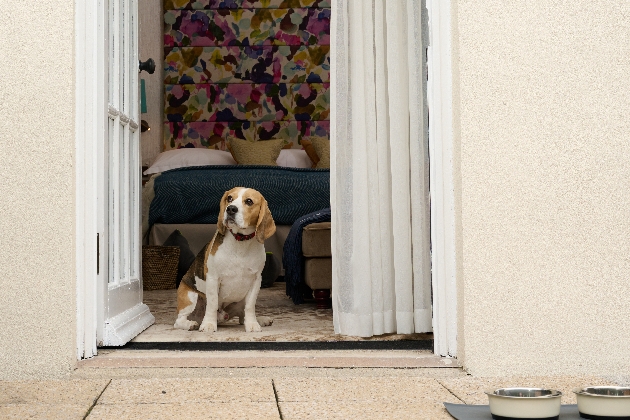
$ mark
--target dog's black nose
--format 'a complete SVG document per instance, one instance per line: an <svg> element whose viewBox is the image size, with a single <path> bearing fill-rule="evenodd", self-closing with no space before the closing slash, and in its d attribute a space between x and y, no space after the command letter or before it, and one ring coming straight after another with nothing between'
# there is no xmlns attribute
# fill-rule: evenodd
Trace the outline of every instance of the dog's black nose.
<svg viewBox="0 0 630 420"><path fill-rule="evenodd" d="M228 215L232 216L238 212L238 208L234 205L229 205L226 210L226 211L228 214Z"/></svg>

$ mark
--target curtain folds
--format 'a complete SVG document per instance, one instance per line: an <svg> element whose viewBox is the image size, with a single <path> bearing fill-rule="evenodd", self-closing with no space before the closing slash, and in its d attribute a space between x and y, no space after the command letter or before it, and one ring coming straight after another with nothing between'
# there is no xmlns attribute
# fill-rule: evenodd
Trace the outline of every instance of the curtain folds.
<svg viewBox="0 0 630 420"><path fill-rule="evenodd" d="M333 0L331 32L331 184L333 267L333 302L335 331L340 334L366 337L389 333L431 332L430 245L428 177L428 146L426 136L423 84L424 64L423 57L421 0Z"/></svg>

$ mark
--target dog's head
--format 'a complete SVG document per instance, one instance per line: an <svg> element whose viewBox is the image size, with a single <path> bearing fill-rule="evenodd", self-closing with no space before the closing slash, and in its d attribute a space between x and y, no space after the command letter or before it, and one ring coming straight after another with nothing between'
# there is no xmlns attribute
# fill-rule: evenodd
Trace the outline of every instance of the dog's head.
<svg viewBox="0 0 630 420"><path fill-rule="evenodd" d="M225 234L226 229L230 229L235 233L238 231L256 231L255 237L262 244L266 238L271 236L275 233L276 227L266 201L262 194L252 188L236 187L226 192L221 199L217 228L221 234Z"/></svg>

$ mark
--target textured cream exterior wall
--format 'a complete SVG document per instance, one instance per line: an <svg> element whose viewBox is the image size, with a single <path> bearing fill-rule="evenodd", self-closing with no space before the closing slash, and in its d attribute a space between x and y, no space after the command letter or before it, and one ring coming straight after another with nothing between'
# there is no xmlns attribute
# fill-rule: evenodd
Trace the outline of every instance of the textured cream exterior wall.
<svg viewBox="0 0 630 420"><path fill-rule="evenodd" d="M74 2L70 0L48 0L44 2L4 2L0 16L0 54L3 64L3 79L0 85L0 166L1 170L0 191L0 303L0 379L54 376L69 372L75 365L76 352L75 289L75 210L74 151L75 147L74 124Z"/></svg>
<svg viewBox="0 0 630 420"><path fill-rule="evenodd" d="M463 294L459 329L464 364L472 375L529 374L615 374L630 371L630 275L630 4L627 0L591 1L454 0L454 43L456 143L459 147L455 157L461 183L457 191L461 214L459 237L461 245L459 287Z"/></svg>
<svg viewBox="0 0 630 420"><path fill-rule="evenodd" d="M140 77L145 80L145 84L147 104L147 114L141 114L141 118L147 121L152 130L141 133L141 155L143 165L150 165L163 149L163 142L164 98L163 93L164 87L163 82L164 78L163 27L163 0L139 0L138 4L139 14L139 57L143 62L152 57L156 63L156 70L152 75L145 72L140 73Z"/></svg>

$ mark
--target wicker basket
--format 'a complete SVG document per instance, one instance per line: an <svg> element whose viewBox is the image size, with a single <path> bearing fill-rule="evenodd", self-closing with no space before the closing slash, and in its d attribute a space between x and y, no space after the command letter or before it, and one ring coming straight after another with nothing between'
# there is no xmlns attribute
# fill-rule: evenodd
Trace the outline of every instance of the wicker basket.
<svg viewBox="0 0 630 420"><path fill-rule="evenodd" d="M142 264L143 290L152 290L175 289L178 265L179 262L180 248L175 246L142 246Z"/></svg>

